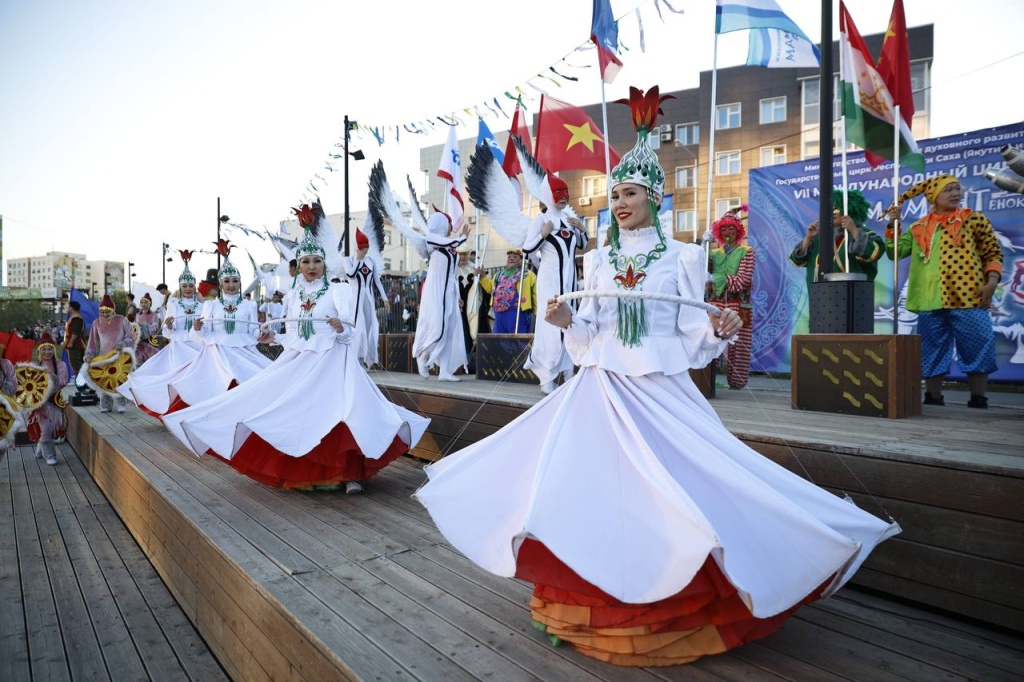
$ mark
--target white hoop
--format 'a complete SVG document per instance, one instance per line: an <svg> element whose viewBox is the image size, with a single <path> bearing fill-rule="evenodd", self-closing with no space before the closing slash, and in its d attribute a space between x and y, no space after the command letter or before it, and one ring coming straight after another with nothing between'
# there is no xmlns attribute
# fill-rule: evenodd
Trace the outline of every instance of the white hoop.
<svg viewBox="0 0 1024 682"><path fill-rule="evenodd" d="M329 318L282 318L269 320L262 323L260 328L262 332L271 331L270 326L290 322L303 322L307 321L312 322L322 322L327 323Z"/></svg>
<svg viewBox="0 0 1024 682"><path fill-rule="evenodd" d="M721 309L703 301L689 299L678 295L653 292L615 290L584 290L561 295L556 298L559 303L586 298L606 298L643 299L672 302L699 308L717 317L721 317Z"/></svg>

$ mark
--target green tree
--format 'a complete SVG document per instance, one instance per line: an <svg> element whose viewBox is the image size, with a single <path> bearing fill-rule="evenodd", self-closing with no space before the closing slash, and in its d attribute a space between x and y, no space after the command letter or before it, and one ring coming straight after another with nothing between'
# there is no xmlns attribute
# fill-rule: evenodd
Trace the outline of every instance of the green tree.
<svg viewBox="0 0 1024 682"><path fill-rule="evenodd" d="M36 323L41 321L45 322L50 320L53 314L52 309L49 305L40 300L0 299L0 330L9 331L14 328L23 329L35 326Z"/></svg>

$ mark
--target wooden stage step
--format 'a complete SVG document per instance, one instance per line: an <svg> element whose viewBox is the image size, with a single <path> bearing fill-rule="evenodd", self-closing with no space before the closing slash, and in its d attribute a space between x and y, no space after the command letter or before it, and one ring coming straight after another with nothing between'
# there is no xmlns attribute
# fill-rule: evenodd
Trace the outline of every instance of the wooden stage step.
<svg viewBox="0 0 1024 682"><path fill-rule="evenodd" d="M846 680L967 679L1012 680L1024 666L1024 642L1009 634L848 589L828 601L803 609L773 636L730 653L667 669L624 669L591 660L566 647L553 648L529 623L529 584L489 575L451 549L411 494L425 481L422 462L406 456L385 469L356 497L334 492L301 492L270 489L241 476L214 457L192 457L160 424L131 407L125 415L101 414L94 406L69 410L70 438L84 463L230 676L237 680L607 680L611 681L783 679Z"/></svg>

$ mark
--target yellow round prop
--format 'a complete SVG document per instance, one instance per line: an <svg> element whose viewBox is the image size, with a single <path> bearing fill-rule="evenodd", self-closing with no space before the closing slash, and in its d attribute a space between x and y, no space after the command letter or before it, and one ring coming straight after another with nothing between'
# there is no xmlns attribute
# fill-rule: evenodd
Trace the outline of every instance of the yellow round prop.
<svg viewBox="0 0 1024 682"><path fill-rule="evenodd" d="M127 380L129 373L133 367L132 355L122 351L113 351L94 358L88 369L89 376L97 386L108 393L112 393Z"/></svg>
<svg viewBox="0 0 1024 682"><path fill-rule="evenodd" d="M134 346L138 347L137 346L140 341L140 337L141 331L138 323L132 322L131 325L134 341Z"/></svg>
<svg viewBox="0 0 1024 682"><path fill-rule="evenodd" d="M13 444L13 431L18 424L16 413L17 407L11 403L10 399L3 395L0 395L0 441L6 441L10 435L10 440ZM1 456L5 447L0 443L0 454Z"/></svg>
<svg viewBox="0 0 1024 682"><path fill-rule="evenodd" d="M15 371L18 383L15 395L15 402L21 409L33 410L43 405L50 396L54 388L52 376L43 368L29 364L23 364L19 363L16 367Z"/></svg>
<svg viewBox="0 0 1024 682"><path fill-rule="evenodd" d="M67 400L62 392L58 391L53 398L53 402L55 406L61 409L65 409L67 405Z"/></svg>

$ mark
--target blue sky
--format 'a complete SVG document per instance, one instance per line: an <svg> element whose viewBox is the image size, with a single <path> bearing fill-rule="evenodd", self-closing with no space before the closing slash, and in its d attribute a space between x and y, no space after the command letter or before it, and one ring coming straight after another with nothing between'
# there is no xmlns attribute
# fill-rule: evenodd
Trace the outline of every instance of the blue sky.
<svg viewBox="0 0 1024 682"><path fill-rule="evenodd" d="M591 0L522 0L513 4L468 0L355 3L320 0L189 0L142 2L123 0L3 0L0 4L0 194L5 259L61 250L86 253L90 259L134 260L140 280L154 284L160 278L160 246L165 240L177 248L210 248L214 238L217 196L234 222L274 228L300 200L316 172L324 174L323 202L330 214L342 211L343 176L322 171L325 160L342 131L342 117L383 125L415 121L473 106L525 83L588 40ZM977 0L969 5L922 0L904 0L909 26L935 23L932 132L935 136L1014 122L1024 113L1022 85L1024 13L1018 0ZM655 13L653 0L612 1L613 12L620 17L620 38L629 48L621 74L607 92L609 102L626 94L629 85L661 85L663 91L697 86L700 71L712 68L714 1L668 0L685 14ZM443 143L443 137L410 136L378 148L372 138L355 138L369 160L351 164L352 210L365 207L365 180L371 162L382 157L391 176L418 172L419 146ZM600 100L600 88L593 51L573 55L560 69L581 79L562 88L536 77L531 81L563 100L582 105ZM848 6L862 34L883 32L892 6L887 0L851 0ZM780 0L780 5L815 41L820 35L819 4L805 0ZM719 66L731 66L745 61L746 36L732 33L719 40ZM645 31L646 53L640 53L638 25L631 10L639 6ZM507 118L487 117L494 132L508 129ZM193 270L203 272L215 258L197 255ZM269 249L249 239L254 255L269 258ZM476 136L474 121L459 137Z"/></svg>

